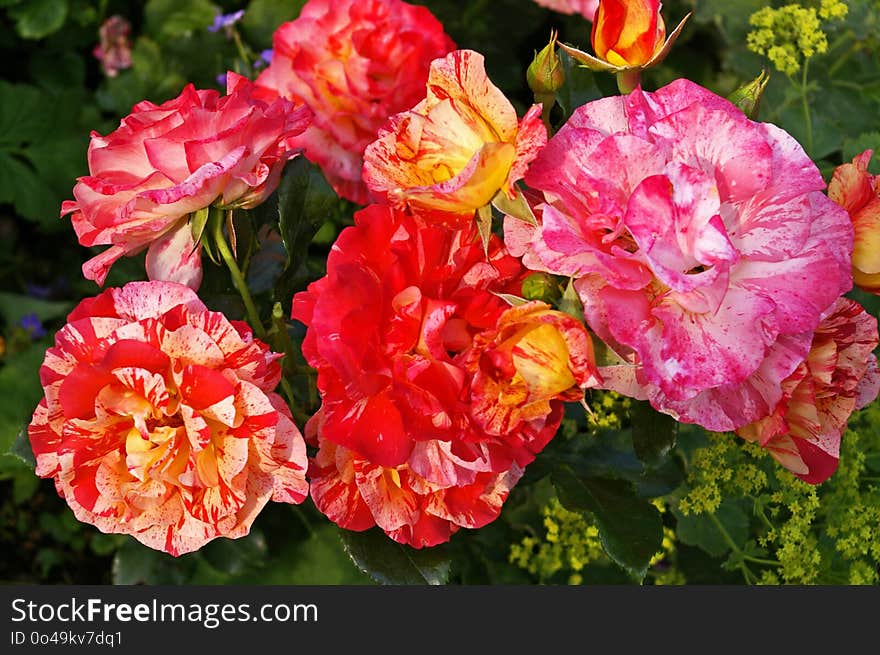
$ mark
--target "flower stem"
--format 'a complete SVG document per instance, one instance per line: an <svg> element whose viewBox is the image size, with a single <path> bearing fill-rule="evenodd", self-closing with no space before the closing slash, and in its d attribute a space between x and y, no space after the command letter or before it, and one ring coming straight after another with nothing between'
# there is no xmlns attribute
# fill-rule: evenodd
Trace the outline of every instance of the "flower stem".
<svg viewBox="0 0 880 655"><path fill-rule="evenodd" d="M809 58L806 58L803 65L800 89L805 125L807 136L807 150L809 155L812 156L813 148L813 134L811 116L807 95L807 81Z"/></svg>
<svg viewBox="0 0 880 655"><path fill-rule="evenodd" d="M641 69L636 68L616 73L616 77L617 83L620 93L625 95L631 92L640 84L641 76Z"/></svg>
<svg viewBox="0 0 880 655"><path fill-rule="evenodd" d="M740 559L740 568L747 583L751 584L758 579L751 570L747 567L746 562L750 562L767 566L781 566L781 562L756 557L745 554L736 544L726 529L714 513L708 515L722 536L725 542L730 548Z"/></svg>
<svg viewBox="0 0 880 655"><path fill-rule="evenodd" d="M266 330L260 319L259 315L245 280L224 236L222 231L223 225L223 220L212 220L214 241L221 256L228 269L234 285L242 299L250 322L255 332L256 336L262 340L266 340Z"/></svg>

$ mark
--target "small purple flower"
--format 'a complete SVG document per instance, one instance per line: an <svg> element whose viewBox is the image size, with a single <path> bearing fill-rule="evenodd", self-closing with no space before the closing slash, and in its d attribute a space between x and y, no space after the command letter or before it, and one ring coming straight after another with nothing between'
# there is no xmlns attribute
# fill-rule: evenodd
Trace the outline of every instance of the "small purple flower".
<svg viewBox="0 0 880 655"><path fill-rule="evenodd" d="M43 337L47 334L41 322L35 313L30 313L23 316L20 320L20 326L29 333L32 339L38 339Z"/></svg>
<svg viewBox="0 0 880 655"><path fill-rule="evenodd" d="M226 14L218 13L215 17L213 24L206 29L211 32L217 32L225 28L230 28L242 18L245 12L243 9L232 13Z"/></svg>
<svg viewBox="0 0 880 655"><path fill-rule="evenodd" d="M215 79L218 85L225 88L227 83L227 73L224 73L217 75Z"/></svg>
<svg viewBox="0 0 880 655"><path fill-rule="evenodd" d="M255 61L253 65L254 69L260 69L272 63L273 49L266 49L261 52L259 58Z"/></svg>

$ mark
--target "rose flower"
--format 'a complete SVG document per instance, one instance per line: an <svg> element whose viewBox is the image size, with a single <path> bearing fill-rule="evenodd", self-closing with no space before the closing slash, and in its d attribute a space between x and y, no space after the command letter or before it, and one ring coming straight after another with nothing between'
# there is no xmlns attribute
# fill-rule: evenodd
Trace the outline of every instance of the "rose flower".
<svg viewBox="0 0 880 655"><path fill-rule="evenodd" d="M373 192L397 207L408 207L425 213L428 218L437 216L436 211L459 217L458 224L463 223L501 191L513 197L513 184L522 178L529 164L546 142L546 130L541 120L541 105L533 105L519 123L513 107L501 91L486 77L483 55L469 50L458 50L432 63L427 86L427 97L410 110L393 116L379 134L378 140L368 146L364 156L364 180Z"/></svg>
<svg viewBox="0 0 880 655"><path fill-rule="evenodd" d="M112 246L82 265L84 276L102 285L112 264L123 255L132 255L147 247L146 270L150 279L180 282L196 289L202 280L200 252L194 241L188 221L189 214L212 205L249 208L261 203L277 186L285 162L295 154L286 141L303 131L310 121L309 109L296 109L290 101L279 98L270 104L252 97L253 84L241 76L229 72L226 97L213 90L197 90L189 84L179 96L160 105L145 101L137 104L116 130L104 137L93 132L88 152L89 175L79 179L73 190L75 200L63 203L61 215L72 213L71 221L80 243L85 246L106 245Z"/></svg>
<svg viewBox="0 0 880 655"><path fill-rule="evenodd" d="M880 294L880 176L871 175L866 169L873 153L870 149L853 158L852 162L837 167L828 188L828 196L843 207L850 215L855 233L854 246L852 258L852 271L855 284L864 290L876 294Z"/></svg>
<svg viewBox="0 0 880 655"><path fill-rule="evenodd" d="M397 0L308 0L298 18L279 27L273 37L273 57L270 65L256 80L261 97L271 98L279 95L312 108L315 115L313 125L295 142L305 149L305 156L320 166L329 182L340 196L362 204L368 203L369 194L361 178L364 148L377 137L379 129L391 115L411 107L423 97L430 62L454 49L455 45L428 9Z"/></svg>
<svg viewBox="0 0 880 655"><path fill-rule="evenodd" d="M280 379L279 356L253 337L248 326L207 310L190 288L170 282L133 282L120 289L113 288L79 304L47 353L39 374L46 395L38 405L28 430L40 477L50 477L79 520L95 525L104 532L130 534L147 546L176 555L194 551L216 537L243 537L268 500L299 504L307 494L305 445L285 403L273 391Z"/></svg>
<svg viewBox="0 0 880 655"><path fill-rule="evenodd" d="M781 400L781 384L807 356L814 331L824 311L851 287L850 260L853 232L845 212L822 193L824 183L816 166L790 136L771 124L751 122L731 103L684 79L650 93L640 92L593 101L577 109L533 163L525 183L543 192L545 201L535 208L542 221L538 228L508 217L505 238L512 252L523 255L525 266L574 278L589 327L623 359L620 365L601 370L606 385L628 395L649 399L656 409L716 431L730 431L770 414Z"/></svg>
<svg viewBox="0 0 880 655"><path fill-rule="evenodd" d="M838 464L841 437L851 413L874 401L880 389L880 373L873 351L878 345L877 321L853 301L842 297L831 307L814 334L809 355L782 384L783 396L772 414L736 431L739 435L766 448L774 458L798 477L811 484L821 483L834 473Z"/></svg>
<svg viewBox="0 0 880 655"><path fill-rule="evenodd" d="M596 384L591 342L582 324L537 302L511 308L498 294L519 292L523 270L493 237L486 258L475 225L455 232L393 208L373 205L355 215L356 225L342 231L328 259L327 274L294 297L293 317L308 325L302 353L317 372L323 407L306 429L320 449L311 467L312 495L318 508L343 527L360 530L377 524L395 540L418 547L444 542L460 527L475 528L492 521L524 468L554 435L561 421L563 401L582 399L584 387Z"/></svg>

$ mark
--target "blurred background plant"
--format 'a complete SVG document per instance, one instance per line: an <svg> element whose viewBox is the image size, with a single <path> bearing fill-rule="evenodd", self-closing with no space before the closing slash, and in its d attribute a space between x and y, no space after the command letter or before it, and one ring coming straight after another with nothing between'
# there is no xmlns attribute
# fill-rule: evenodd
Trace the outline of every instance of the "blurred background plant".
<svg viewBox="0 0 880 655"><path fill-rule="evenodd" d="M36 372L68 310L98 288L81 276L80 266L92 253L77 245L68 221L58 217L62 200L69 199L76 177L85 174L89 131L108 133L139 100L163 101L178 94L185 84L222 89L227 69L252 77L269 62L274 28L296 17L304 1L116 0L0 0L0 469L0 582L13 583L321 584L391 582L600 584L605 583L706 584L711 583L878 584L880 567L880 408L876 403L854 416L843 439L839 471L818 488L798 481L762 451L731 435L716 435L647 413L642 404L599 391L588 394L592 415L571 406L559 434L511 494L499 520L478 531L460 531L446 547L407 552L380 533L343 533L306 502L300 507L272 504L259 516L249 537L237 540L217 539L199 552L176 558L145 548L128 536L106 535L76 520L49 480L36 479L24 429L42 392ZM833 168L868 148L880 149L880 1L801 0L800 4L751 0L668 0L663 12L673 24L691 10L694 15L664 64L644 72L643 85L649 90L683 76L725 96L766 69L770 74L758 119L778 124L797 137L828 179ZM259 209L238 243L254 253L247 271L249 285L267 307L280 302L280 317L289 316L291 294L322 274L329 246L351 218L354 205L336 198L315 166L301 159L289 165L277 194ZM459 46L484 52L489 76L522 111L533 102L524 71L555 28L560 42L588 49L590 24L578 15L564 16L522 0L424 0ZM579 68L562 53L566 81L551 117L556 126L579 104L617 91L614 78ZM208 270L199 295L213 308L241 317L240 301L221 270ZM298 397L309 399L296 413L299 424L316 409L314 389L294 346L285 365L299 376ZM108 287L145 277L138 258L124 258L111 270ZM278 318L273 334L276 348L302 340L302 326ZM849 294L878 316L878 298L856 291ZM560 498L549 481L551 466L562 463L572 477L554 480Z"/></svg>

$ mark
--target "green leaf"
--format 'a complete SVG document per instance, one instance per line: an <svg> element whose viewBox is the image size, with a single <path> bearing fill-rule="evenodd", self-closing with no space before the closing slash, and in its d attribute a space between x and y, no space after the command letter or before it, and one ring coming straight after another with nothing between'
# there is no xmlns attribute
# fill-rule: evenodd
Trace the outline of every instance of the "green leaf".
<svg viewBox="0 0 880 655"><path fill-rule="evenodd" d="M187 581L193 564L193 560L198 554L185 555L179 558L175 558L167 554L150 548L138 542L132 537L116 551L112 565L112 580L114 585L157 584L170 584L179 585Z"/></svg>
<svg viewBox="0 0 880 655"><path fill-rule="evenodd" d="M23 427L19 431L12 444L9 450L9 454L15 456L32 470L36 469L36 460L29 440L27 427Z"/></svg>
<svg viewBox="0 0 880 655"><path fill-rule="evenodd" d="M388 585L444 585L449 577L451 562L445 548L441 546L417 550L397 543L378 529L376 528L363 532L340 531L342 541L346 551L357 566L377 582Z"/></svg>
<svg viewBox="0 0 880 655"><path fill-rule="evenodd" d="M44 358L47 342L41 341L33 344L27 350L7 357L0 370L0 397L3 401L0 405L0 453L11 453L24 425L28 423L42 394L38 371ZM15 456L21 458L22 454L20 446Z"/></svg>
<svg viewBox="0 0 880 655"><path fill-rule="evenodd" d="M631 484L621 480L597 478L579 478L569 466L561 465L554 469L552 476L561 503L570 511L589 512L595 518L603 547L608 555L625 570L639 580L644 579L651 558L662 548L662 520L658 509L648 501L637 497Z"/></svg>
<svg viewBox="0 0 880 655"><path fill-rule="evenodd" d="M279 228L287 255L286 269L276 284L275 291L276 298L288 299L316 276L307 268L307 253L309 244L317 231L329 218L337 214L341 202L318 168L303 157L298 157L287 164L278 189L277 215Z"/></svg>
<svg viewBox="0 0 880 655"><path fill-rule="evenodd" d="M290 263L294 262L303 249L332 212L338 201L338 197L327 182L318 168L303 157L298 157L287 165L278 189L278 213L280 230Z"/></svg>
<svg viewBox="0 0 880 655"><path fill-rule="evenodd" d="M194 31L205 30L211 25L218 10L209 0L149 0L144 11L147 33L155 37L158 42L169 41L184 37L190 36Z"/></svg>
<svg viewBox="0 0 880 655"><path fill-rule="evenodd" d="M584 313L582 303L573 285L573 278L569 280L558 304L559 310L572 316L581 322L584 322Z"/></svg>
<svg viewBox="0 0 880 655"><path fill-rule="evenodd" d="M214 568L226 575L238 575L264 560L267 552L267 546L265 538L259 530L253 529L248 535L235 539L215 539L204 546L200 551L201 556Z"/></svg>
<svg viewBox="0 0 880 655"><path fill-rule="evenodd" d="M868 149L872 149L874 153L869 164L869 172L876 174L880 174L880 131L865 132L854 138L849 138L844 141L843 146L843 161L849 163L856 156Z"/></svg>
<svg viewBox="0 0 880 655"><path fill-rule="evenodd" d="M721 557L731 549L729 544L716 523L720 524L737 546L741 546L748 539L749 531L749 518L740 507L732 501L725 499L713 515L707 514L692 514L685 516L676 508L672 508L677 520L676 534L682 543L700 548L708 554L714 557Z"/></svg>
<svg viewBox="0 0 880 655"><path fill-rule="evenodd" d="M515 197L512 201L503 190L499 190L497 194L492 199L491 203L496 209L504 214L509 215L525 222L530 225L537 226L537 220L531 208L525 198L520 189L515 188Z"/></svg>
<svg viewBox="0 0 880 655"><path fill-rule="evenodd" d="M567 53L560 49L559 54L565 74L566 82L557 94L557 100L566 118L578 107L590 101L600 98L602 94L596 85L594 73L588 69L582 67Z"/></svg>
<svg viewBox="0 0 880 655"><path fill-rule="evenodd" d="M0 314L9 325L17 324L26 315L34 314L42 322L65 316L73 309L74 303L65 301L50 301L23 295L4 292L0 292Z"/></svg>
<svg viewBox="0 0 880 655"><path fill-rule="evenodd" d="M66 19L68 11L68 0L29 0L24 3L13 8L9 12L16 22L16 30L21 38L37 40L41 39L59 30L63 25Z"/></svg>
<svg viewBox="0 0 880 655"><path fill-rule="evenodd" d="M20 84L10 84L4 81L0 81L0 147L5 146L19 147L22 143L31 141L39 137L46 132L43 120L45 116L44 102L45 96L36 88L28 85Z"/></svg>
<svg viewBox="0 0 880 655"><path fill-rule="evenodd" d="M662 464L669 456L675 446L678 427L678 423L670 416L654 410L648 402L632 400L630 415L634 450L639 459L647 466L653 468Z"/></svg>
<svg viewBox="0 0 880 655"><path fill-rule="evenodd" d="M282 545L280 552L263 563L262 567L243 576L235 578L232 582L250 584L305 585L307 584L330 585L369 584L370 580L354 566L351 560L346 554L338 537L339 529L327 521L314 527L307 539L292 541L288 538Z"/></svg>
<svg viewBox="0 0 880 655"><path fill-rule="evenodd" d="M247 38L261 49L271 47L273 34L276 29L285 22L295 19L299 14L306 0L287 0L283 2L276 0L252 0L248 6L241 23L242 30Z"/></svg>

